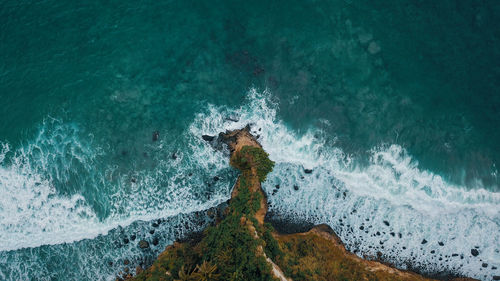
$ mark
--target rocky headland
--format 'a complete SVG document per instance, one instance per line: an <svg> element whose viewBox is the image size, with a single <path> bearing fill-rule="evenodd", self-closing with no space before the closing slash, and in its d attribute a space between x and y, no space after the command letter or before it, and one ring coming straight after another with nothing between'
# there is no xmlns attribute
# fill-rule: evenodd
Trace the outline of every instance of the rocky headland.
<svg viewBox="0 0 500 281"><path fill-rule="evenodd" d="M274 165L255 137L250 132L249 126L239 130L230 131L214 136L203 136L204 140L210 142L217 150L227 146L230 154L230 164L241 172L235 183L228 206L213 226L209 227L202 233L169 246L159 256L152 266L145 270L139 267L136 270L137 275L126 274L117 278L136 280L319 280L432 280L416 273L397 269L378 261L365 260L346 250L341 240L328 225L318 225L305 232L288 234L278 233L271 224L265 221L267 210L266 195L262 189L261 184ZM451 280L475 280L466 278L456 278Z"/></svg>

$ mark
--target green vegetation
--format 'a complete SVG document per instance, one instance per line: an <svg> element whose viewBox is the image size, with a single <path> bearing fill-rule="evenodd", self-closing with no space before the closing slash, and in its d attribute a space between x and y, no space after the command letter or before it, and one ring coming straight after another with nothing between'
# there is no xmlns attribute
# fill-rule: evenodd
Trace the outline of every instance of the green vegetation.
<svg viewBox="0 0 500 281"><path fill-rule="evenodd" d="M264 181L267 174L272 170L274 163L270 161L267 154L260 148L246 146L233 156L231 163L242 172L238 182L237 193L231 200L224 219L215 226L208 227L204 232L203 238L197 243L193 241L188 243L181 244L177 243L167 249L155 262L151 268L136 276L134 280L235 280L264 280L276 280L271 272L271 268L259 250L259 245L271 256L275 256L280 253L276 241L271 234L272 228L269 224L262 228L253 215L261 208L262 193L260 191L252 192L253 184L258 181ZM254 166L257 171L257 176L251 171ZM254 228L259 237L255 237Z"/></svg>
<svg viewBox="0 0 500 281"><path fill-rule="evenodd" d="M260 182L264 182L268 173L272 171L275 163L269 159L269 155L262 148L258 147L248 146L244 146L241 150L232 157L231 162L232 165L242 171L243 173L252 167L255 167L257 170L257 174Z"/></svg>
<svg viewBox="0 0 500 281"><path fill-rule="evenodd" d="M348 254L329 240L321 236L314 233L283 235L277 237L278 244L282 254L273 261L284 271L286 276L290 277L294 280L316 280L320 281L339 280L414 280L429 280L417 275L399 275L387 271L381 270L373 271L366 267L364 263L352 255Z"/></svg>

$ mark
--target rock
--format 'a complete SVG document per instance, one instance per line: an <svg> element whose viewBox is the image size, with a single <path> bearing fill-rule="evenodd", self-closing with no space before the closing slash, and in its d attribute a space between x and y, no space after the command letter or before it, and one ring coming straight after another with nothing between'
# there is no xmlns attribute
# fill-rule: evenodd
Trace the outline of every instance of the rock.
<svg viewBox="0 0 500 281"><path fill-rule="evenodd" d="M213 179L214 181L218 181L220 178L218 176L214 176Z"/></svg>
<svg viewBox="0 0 500 281"><path fill-rule="evenodd" d="M152 227L156 228L160 225L155 222L153 222L152 225Z"/></svg>
<svg viewBox="0 0 500 281"><path fill-rule="evenodd" d="M134 234L132 235L131 235L130 239L133 241L135 241L136 237L136 235Z"/></svg>
<svg viewBox="0 0 500 281"><path fill-rule="evenodd" d="M488 264L486 263L482 263L482 267L485 268L489 267L488 266Z"/></svg>
<svg viewBox="0 0 500 281"><path fill-rule="evenodd" d="M390 232L390 235L394 237L395 237L395 233L394 232Z"/></svg>
<svg viewBox="0 0 500 281"><path fill-rule="evenodd" d="M128 238L124 238L123 240L124 244L128 244L129 243L129 239Z"/></svg>
<svg viewBox="0 0 500 281"><path fill-rule="evenodd" d="M500 276L495 276L497 275L493 276L493 280L500 280Z"/></svg>
<svg viewBox="0 0 500 281"><path fill-rule="evenodd" d="M158 141L159 137L159 131L154 131L153 133L152 140L153 142Z"/></svg>
<svg viewBox="0 0 500 281"><path fill-rule="evenodd" d="M112 260L111 262L110 260L108 263L109 266L112 266L113 264Z"/></svg>
<svg viewBox="0 0 500 281"><path fill-rule="evenodd" d="M435 250L433 250L429 253L434 254L435 252Z"/></svg>
<svg viewBox="0 0 500 281"><path fill-rule="evenodd" d="M124 260L124 265L127 265L131 262L127 259Z"/></svg>
<svg viewBox="0 0 500 281"><path fill-rule="evenodd" d="M136 274L138 275L143 272L143 269L139 264L136 268Z"/></svg>
<svg viewBox="0 0 500 281"><path fill-rule="evenodd" d="M471 249L471 254L474 256L478 256L479 255L479 251L476 249Z"/></svg>
<svg viewBox="0 0 500 281"><path fill-rule="evenodd" d="M134 183L138 182L137 181L135 178L131 178L131 182Z"/></svg>
<svg viewBox="0 0 500 281"><path fill-rule="evenodd" d="M428 241L425 239L423 239L421 243L422 244L426 244Z"/></svg>
<svg viewBox="0 0 500 281"><path fill-rule="evenodd" d="M202 134L202 139L205 141L210 142L214 140L215 138L215 136L203 135Z"/></svg>
<svg viewBox="0 0 500 281"><path fill-rule="evenodd" d="M386 226L390 226L389 222L385 220L383 222Z"/></svg>
<svg viewBox="0 0 500 281"><path fill-rule="evenodd" d="M295 185L293 186L294 190L298 191L299 190L299 186Z"/></svg>
<svg viewBox="0 0 500 281"><path fill-rule="evenodd" d="M127 267L125 267L124 270L125 273L128 273L129 272L129 268Z"/></svg>
<svg viewBox="0 0 500 281"><path fill-rule="evenodd" d="M139 243L139 247L142 249L150 248L149 247L149 243L147 241L143 240L142 239Z"/></svg>
<svg viewBox="0 0 500 281"><path fill-rule="evenodd" d="M444 246L444 243L442 242L438 242L439 246Z"/></svg>
<svg viewBox="0 0 500 281"><path fill-rule="evenodd" d="M152 242L153 245L156 246L159 244L159 239L156 237L155 236Z"/></svg>
<svg viewBox="0 0 500 281"><path fill-rule="evenodd" d="M175 160L177 159L177 156L175 152L174 152L171 157L174 161Z"/></svg>
<svg viewBox="0 0 500 281"><path fill-rule="evenodd" d="M311 174L313 170L311 169L304 169L304 173L309 174Z"/></svg>
<svg viewBox="0 0 500 281"><path fill-rule="evenodd" d="M279 189L280 187L280 185L278 184L274 186L276 187L274 188Z"/></svg>
<svg viewBox="0 0 500 281"><path fill-rule="evenodd" d="M150 234L154 234L155 232L154 228L153 230L152 228L149 232Z"/></svg>

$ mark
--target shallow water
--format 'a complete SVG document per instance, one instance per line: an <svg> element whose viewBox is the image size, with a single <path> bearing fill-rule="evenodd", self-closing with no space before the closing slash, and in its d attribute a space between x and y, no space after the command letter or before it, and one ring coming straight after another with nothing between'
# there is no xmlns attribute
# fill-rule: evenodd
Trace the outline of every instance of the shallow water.
<svg viewBox="0 0 500 281"><path fill-rule="evenodd" d="M499 274L500 246L500 198L497 166L500 161L500 117L498 29L500 6L496 1L472 3L445 1L399 1L390 5L383 1L354 1L246 3L219 1L213 3L154 1L76 4L72 2L50 1L38 2L8 1L0 4L0 247L0 280L110 280L124 269L123 259L130 259L129 269L150 263L165 245L203 226L206 216L197 213L226 201L237 173L229 167L227 157L202 141L199 135L212 134L250 124L277 166L263 186L270 195L271 211L281 219L330 224L351 250L362 256L376 256L379 251L384 259L403 268L416 267L427 273L451 272L487 280ZM144 252L137 247L138 240L156 238L159 244ZM153 234L149 232L157 219L166 219ZM135 234L137 239L126 244L122 240ZM470 252L477 247L479 254L476 258ZM304 174L303 168L313 169L312 174Z"/></svg>

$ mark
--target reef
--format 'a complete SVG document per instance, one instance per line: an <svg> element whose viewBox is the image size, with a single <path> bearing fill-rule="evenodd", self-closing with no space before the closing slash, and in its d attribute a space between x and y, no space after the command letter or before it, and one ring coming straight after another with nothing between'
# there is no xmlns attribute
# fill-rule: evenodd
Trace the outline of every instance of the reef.
<svg viewBox="0 0 500 281"><path fill-rule="evenodd" d="M397 269L377 261L365 260L346 250L340 238L326 225L315 226L307 232L288 234L277 233L271 224L265 221L267 210L266 195L260 184L266 180L266 175L273 170L274 164L247 126L243 129L225 132L215 136L203 136L203 139L219 149L223 146L228 148L231 166L239 170L240 174L234 186L228 206L214 224L199 234L169 246L165 250L148 269L136 268L136 276L127 274L116 279L139 280L319 280L432 280L416 273ZM458 278L454 281L475 279Z"/></svg>

